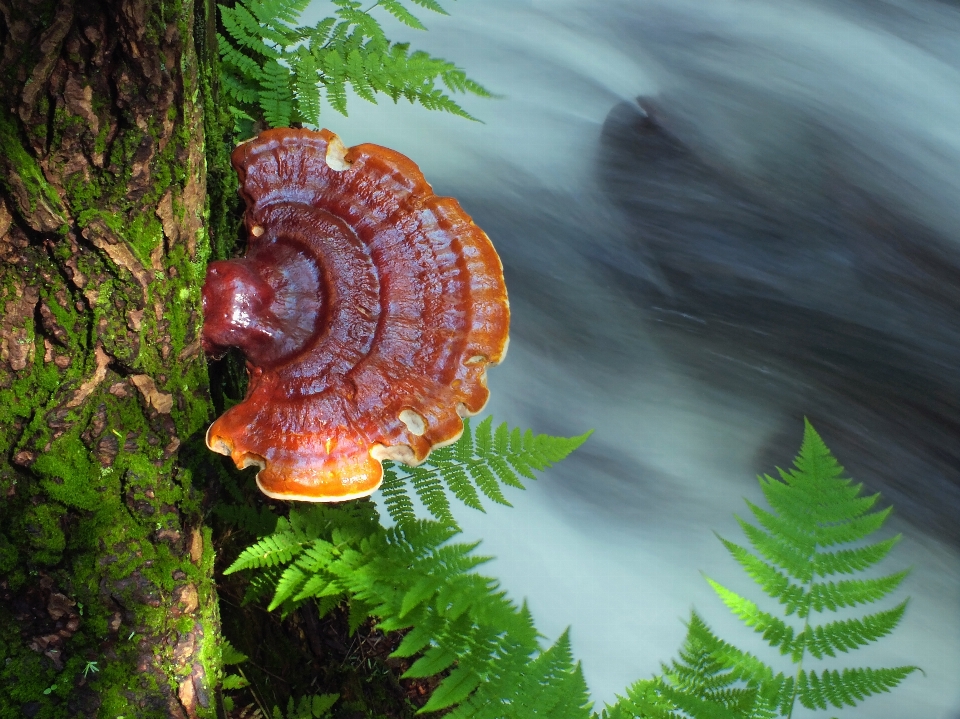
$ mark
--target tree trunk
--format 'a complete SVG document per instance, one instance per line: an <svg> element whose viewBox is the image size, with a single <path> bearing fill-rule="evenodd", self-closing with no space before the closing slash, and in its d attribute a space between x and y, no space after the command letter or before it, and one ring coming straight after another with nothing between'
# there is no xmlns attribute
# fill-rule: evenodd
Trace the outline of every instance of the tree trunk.
<svg viewBox="0 0 960 719"><path fill-rule="evenodd" d="M214 696L219 670L218 625L210 535L202 523L206 454L202 437L212 413L205 362L200 349L200 288L211 249L203 109L214 107L204 66L214 20L212 2L195 9L191 0L115 0L108 2L0 0L0 489L0 717L215 717ZM217 186L209 197L222 206L226 195Z"/></svg>

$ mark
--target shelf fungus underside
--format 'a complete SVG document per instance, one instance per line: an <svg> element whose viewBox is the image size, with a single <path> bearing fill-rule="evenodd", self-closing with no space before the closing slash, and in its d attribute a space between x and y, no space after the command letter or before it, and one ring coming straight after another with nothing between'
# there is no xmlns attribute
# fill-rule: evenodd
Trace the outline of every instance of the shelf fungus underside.
<svg viewBox="0 0 960 719"><path fill-rule="evenodd" d="M210 425L206 442L212 450L231 456L239 468L258 465L257 485L270 497L311 501L337 501L369 495L381 484L384 458L416 466L433 448L454 442L463 431L462 417L480 412L487 400L486 368L503 360L508 340L509 310L501 263L490 241L453 198L436 197L413 161L392 150L368 144L346 149L332 132L277 128L237 147L232 157L246 205L247 253L243 258L210 263L203 291L204 316L203 343L207 353L220 354L228 347L240 347L247 359L249 382L246 398Z"/></svg>

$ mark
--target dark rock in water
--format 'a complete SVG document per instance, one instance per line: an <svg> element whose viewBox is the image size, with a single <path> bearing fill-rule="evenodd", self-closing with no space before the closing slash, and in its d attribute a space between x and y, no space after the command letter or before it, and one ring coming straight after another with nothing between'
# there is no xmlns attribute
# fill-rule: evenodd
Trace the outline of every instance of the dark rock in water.
<svg viewBox="0 0 960 719"><path fill-rule="evenodd" d="M608 272L685 371L729 391L749 393L754 401L775 404L790 416L808 415L851 474L895 504L899 513L925 530L960 545L960 295L960 245L887 206L880 199L845 179L845 163L864 162L811 119L805 134L806 171L816 168L817 183L806 177L802 193L784 194L792 178L765 187L699 154L673 134L653 103L642 98L637 104L623 103L612 109L603 127L598 172L603 187L624 213L632 230L630 248L647 266L641 275L616 260L608 263ZM760 471L789 456L796 431L775 438L757 462Z"/></svg>

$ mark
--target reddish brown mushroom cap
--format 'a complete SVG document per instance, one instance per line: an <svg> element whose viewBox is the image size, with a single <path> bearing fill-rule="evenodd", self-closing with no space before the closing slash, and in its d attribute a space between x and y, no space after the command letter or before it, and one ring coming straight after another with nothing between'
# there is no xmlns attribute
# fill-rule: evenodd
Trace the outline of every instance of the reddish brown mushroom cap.
<svg viewBox="0 0 960 719"><path fill-rule="evenodd" d="M232 157L247 207L248 251L245 258L211 263L203 290L204 313L203 344L208 353L236 345L246 353L250 378L247 397L214 422L206 433L210 449L232 456L238 467L259 465L258 485L270 497L314 501L337 501L369 495L381 484L383 458L419 465L433 448L455 441L463 431L462 417L479 412L487 401L486 366L502 361L508 341L509 310L501 263L488 238L453 199L437 197L410 158L370 143L345 150L338 137L326 130L275 129L237 147Z"/></svg>

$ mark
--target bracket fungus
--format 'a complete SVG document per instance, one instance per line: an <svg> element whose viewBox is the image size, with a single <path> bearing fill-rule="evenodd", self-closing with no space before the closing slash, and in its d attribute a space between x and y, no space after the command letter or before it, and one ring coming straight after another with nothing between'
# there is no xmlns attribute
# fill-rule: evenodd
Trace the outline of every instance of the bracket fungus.
<svg viewBox="0 0 960 719"><path fill-rule="evenodd" d="M243 258L210 263L203 291L203 349L215 355L234 345L246 354L249 383L246 398L219 417L206 432L209 449L231 456L239 468L258 465L258 487L273 498L313 501L340 501L369 495L381 484L384 458L417 466L433 448L454 442L463 432L462 417L480 412L488 397L485 368L502 360L508 343L509 309L501 263L490 241L454 199L436 196L412 160L387 148L366 144L347 149L333 132L274 128L237 147L232 156L245 206L248 251Z"/></svg>

